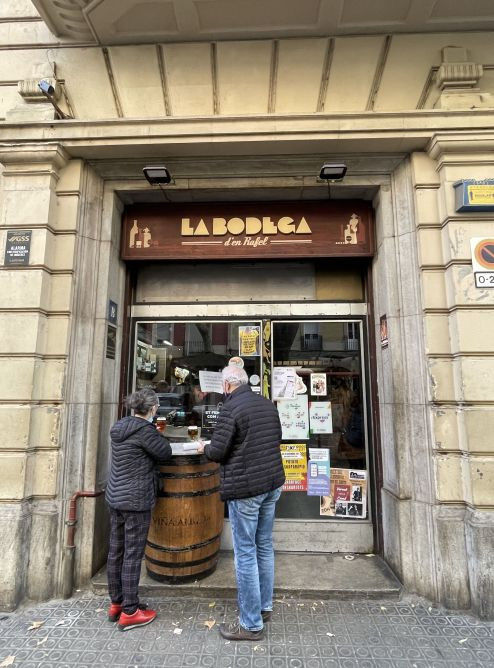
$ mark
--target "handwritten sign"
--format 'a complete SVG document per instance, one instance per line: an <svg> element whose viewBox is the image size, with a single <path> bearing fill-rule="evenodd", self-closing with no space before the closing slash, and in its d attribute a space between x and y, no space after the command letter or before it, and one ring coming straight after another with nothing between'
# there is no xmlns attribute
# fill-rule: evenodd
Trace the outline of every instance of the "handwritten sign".
<svg viewBox="0 0 494 668"><path fill-rule="evenodd" d="M223 394L223 389L222 376L220 372L216 372L200 370L199 373L200 388L202 392L207 393L212 392L216 393Z"/></svg>
<svg viewBox="0 0 494 668"><path fill-rule="evenodd" d="M278 401L278 408L282 429L282 440L308 440L309 436L309 426L308 399L306 395L300 395L292 399L282 400Z"/></svg>

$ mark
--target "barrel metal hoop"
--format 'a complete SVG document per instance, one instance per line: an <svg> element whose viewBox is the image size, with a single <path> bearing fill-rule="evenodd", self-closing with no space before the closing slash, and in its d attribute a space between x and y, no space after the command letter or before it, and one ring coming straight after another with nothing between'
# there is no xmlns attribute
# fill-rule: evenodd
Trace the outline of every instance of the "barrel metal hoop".
<svg viewBox="0 0 494 668"><path fill-rule="evenodd" d="M214 463L203 455L175 455L169 460L158 462L158 465L163 466L174 466L179 467L185 465L192 465L196 466L206 464L210 464Z"/></svg>
<svg viewBox="0 0 494 668"><path fill-rule="evenodd" d="M211 544L216 541L220 539L220 533L211 538L202 542L193 544L185 547L176 548L172 547L166 547L158 545L147 540L146 543L149 547L158 550L162 552L169 552L173 553L180 552L186 552L192 550L200 549L206 546Z"/></svg>
<svg viewBox="0 0 494 668"><path fill-rule="evenodd" d="M220 487L219 486L205 490L185 492L168 492L158 491L158 497L163 498L190 498L210 495L215 493L219 491Z"/></svg>
<svg viewBox="0 0 494 668"><path fill-rule="evenodd" d="M188 473L177 473L159 472L159 478L166 479L183 479L202 478L211 477L217 475L218 471L216 470L211 470L211 471Z"/></svg>
<svg viewBox="0 0 494 668"><path fill-rule="evenodd" d="M170 568L175 569L173 568L181 569L196 566L207 562L216 557L219 551L217 550L209 556L199 559L193 561L177 563L178 562L171 562L158 560L150 557L146 554L146 560L151 563L158 566Z"/></svg>

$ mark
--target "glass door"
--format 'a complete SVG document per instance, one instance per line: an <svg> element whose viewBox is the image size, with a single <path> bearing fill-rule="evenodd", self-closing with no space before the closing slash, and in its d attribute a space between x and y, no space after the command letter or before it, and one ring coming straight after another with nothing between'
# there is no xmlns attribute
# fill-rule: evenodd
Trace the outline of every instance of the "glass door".
<svg viewBox="0 0 494 668"><path fill-rule="evenodd" d="M303 321L275 321L271 322L272 336L271 397L278 406L283 428L282 451L287 479L284 491L277 505L277 517L281 520L344 521L348 522L369 521L369 489L365 389L362 353L362 323L358 321L307 320Z"/></svg>

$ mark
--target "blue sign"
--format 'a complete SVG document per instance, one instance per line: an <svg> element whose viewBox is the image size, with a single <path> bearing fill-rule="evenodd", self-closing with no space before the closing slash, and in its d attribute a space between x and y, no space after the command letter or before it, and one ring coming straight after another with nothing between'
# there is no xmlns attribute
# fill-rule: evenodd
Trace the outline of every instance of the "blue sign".
<svg viewBox="0 0 494 668"><path fill-rule="evenodd" d="M318 449L314 448L309 448L309 457L307 477L307 492L308 496L330 496L330 468L329 449L325 448Z"/></svg>
<svg viewBox="0 0 494 668"><path fill-rule="evenodd" d="M466 179L455 182L453 186L455 189L455 210L458 212L474 212L483 211L487 212L494 211L494 179L474 180L476 179Z"/></svg>
<svg viewBox="0 0 494 668"><path fill-rule="evenodd" d="M110 323L116 326L117 325L118 311L118 305L114 302L111 300L109 300L108 307L108 318L107 318Z"/></svg>

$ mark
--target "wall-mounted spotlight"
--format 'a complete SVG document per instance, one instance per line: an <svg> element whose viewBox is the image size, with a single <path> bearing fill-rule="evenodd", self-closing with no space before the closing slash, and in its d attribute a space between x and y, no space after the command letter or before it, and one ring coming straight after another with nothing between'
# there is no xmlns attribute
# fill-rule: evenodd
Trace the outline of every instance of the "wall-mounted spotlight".
<svg viewBox="0 0 494 668"><path fill-rule="evenodd" d="M163 184L167 185L171 183L172 177L168 169L163 165L151 165L143 168L143 173L150 185L158 185L165 201L169 202L170 200L165 192L163 188Z"/></svg>
<svg viewBox="0 0 494 668"><path fill-rule="evenodd" d="M319 174L319 178L326 181L331 182L341 181L344 177L347 171L347 166L342 163L327 163L322 166Z"/></svg>
<svg viewBox="0 0 494 668"><path fill-rule="evenodd" d="M56 92L54 86L50 82L45 80L41 80L38 84L39 88L43 94L52 105L56 112L58 118L62 120L67 119L71 119L74 117L63 112L57 103L55 99L55 94Z"/></svg>
<svg viewBox="0 0 494 668"><path fill-rule="evenodd" d="M143 168L143 172L145 177L150 184L153 185L167 184L171 183L172 179L171 175L168 169L163 165L154 165L152 166L147 166Z"/></svg>

